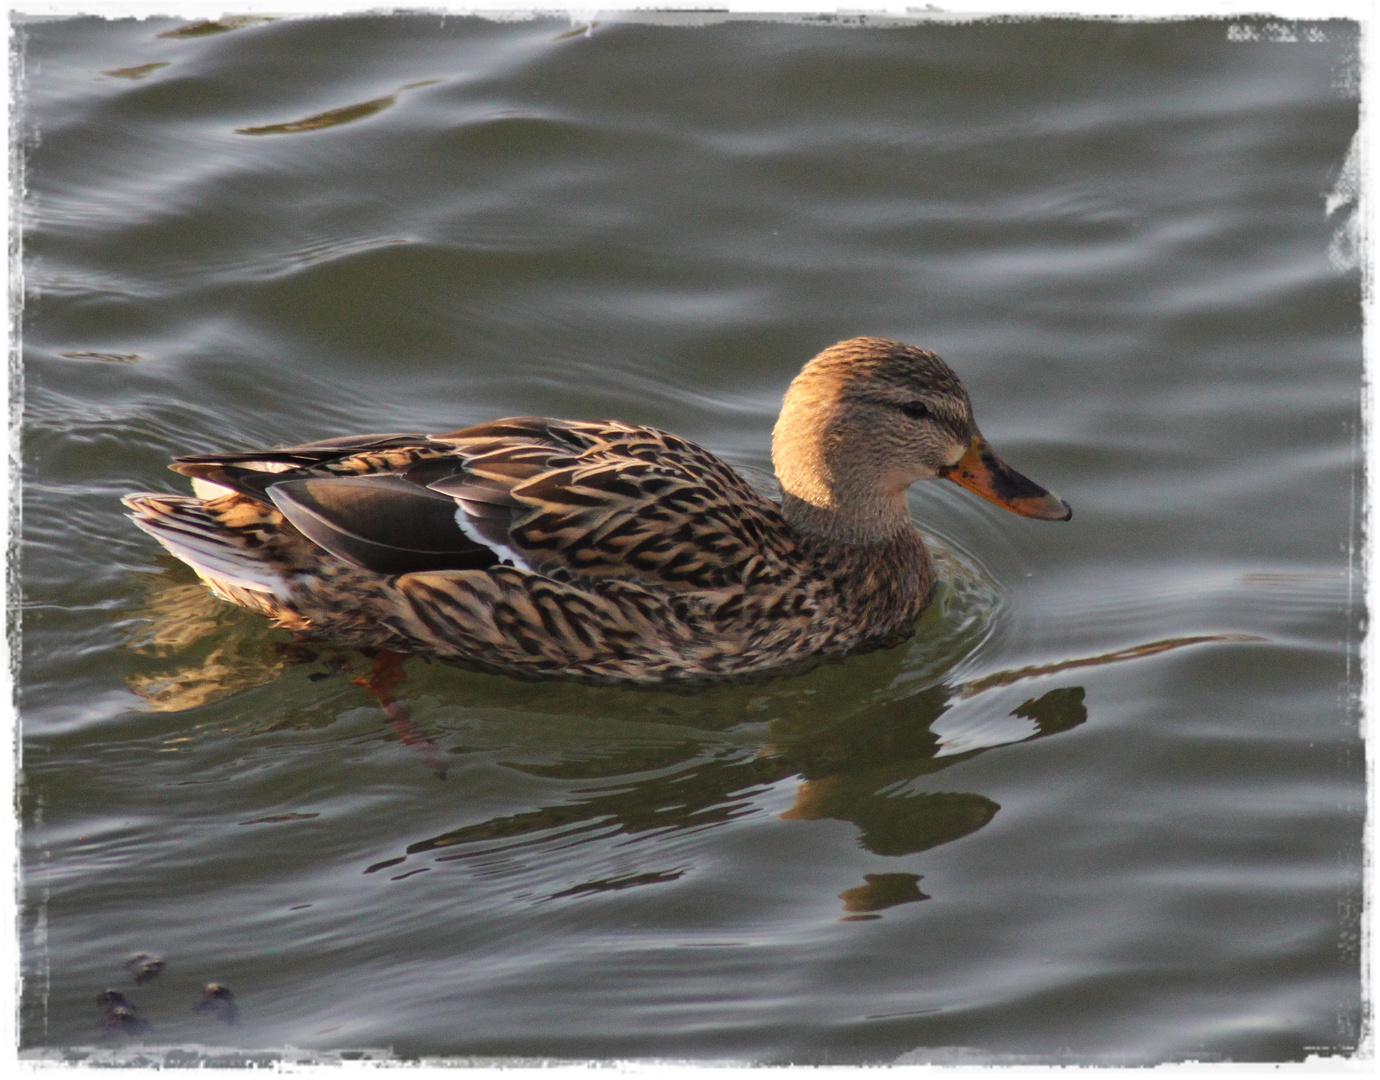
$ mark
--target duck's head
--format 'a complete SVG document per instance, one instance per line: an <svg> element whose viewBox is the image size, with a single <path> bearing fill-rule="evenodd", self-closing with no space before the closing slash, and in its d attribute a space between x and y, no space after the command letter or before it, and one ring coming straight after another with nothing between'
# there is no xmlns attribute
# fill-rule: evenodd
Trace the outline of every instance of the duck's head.
<svg viewBox="0 0 1380 1080"><path fill-rule="evenodd" d="M1000 461L977 428L967 392L954 372L935 354L888 339L863 337L837 343L811 360L790 384L773 436L773 462L783 490L783 508L794 526L856 543L879 539L910 523L903 493L916 480L939 478L950 480L1015 513L1045 520L1069 520L1069 505Z"/></svg>

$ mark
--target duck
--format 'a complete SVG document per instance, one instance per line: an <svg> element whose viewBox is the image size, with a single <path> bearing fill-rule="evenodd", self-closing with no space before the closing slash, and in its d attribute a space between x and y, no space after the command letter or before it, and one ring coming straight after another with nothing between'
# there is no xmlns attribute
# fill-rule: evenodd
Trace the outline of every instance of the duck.
<svg viewBox="0 0 1380 1080"><path fill-rule="evenodd" d="M672 433L630 423L518 416L438 434L382 433L333 438L283 448L175 457L170 469L191 479L193 494L135 493L123 499L134 523L185 564L221 599L261 614L300 636L402 657L421 654L460 666L521 677L648 685L699 682L782 672L906 640L936 590L935 568L905 500L908 487L921 480L944 479L1018 515L1051 522L1071 519L1070 505L999 459L975 424L970 398L958 376L935 353L882 337L856 337L828 347L804 365L787 388L771 441L780 501L765 497L716 454Z"/></svg>

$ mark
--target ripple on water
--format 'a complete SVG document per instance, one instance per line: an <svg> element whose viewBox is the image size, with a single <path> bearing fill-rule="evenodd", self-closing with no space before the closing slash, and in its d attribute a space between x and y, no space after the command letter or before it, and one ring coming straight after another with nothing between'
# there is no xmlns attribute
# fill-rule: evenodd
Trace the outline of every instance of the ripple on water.
<svg viewBox="0 0 1380 1080"><path fill-rule="evenodd" d="M1286 44L1258 21L1098 22L973 23L872 30L741 22L690 28L421 16L289 19L179 35L179 21L72 19L25 24L26 308L23 671L27 1046L87 1044L98 1037L92 1000L135 951L166 956L167 972L131 993L162 1044L395 1045L401 1052L841 1060L1291 1058L1357 1044L1364 761L1353 705L1361 591L1348 574L1360 416L1360 285L1327 260L1338 223L1324 202L1357 127L1346 23L1317 23ZM761 490L779 394L806 356L855 333L889 334L942 352L963 374L996 451L1075 506L1066 526L1008 516L951 485L918 485L912 501L940 573L938 596L906 644L780 678L679 693L506 680L409 660L405 695L415 722L450 768L443 782L357 685L363 657L310 647L217 600L122 518L121 492L180 489L168 457L374 430L444 430L504 415L612 416L681 433L739 463ZM212 1026L190 1007L209 978L235 987L242 1026Z"/></svg>

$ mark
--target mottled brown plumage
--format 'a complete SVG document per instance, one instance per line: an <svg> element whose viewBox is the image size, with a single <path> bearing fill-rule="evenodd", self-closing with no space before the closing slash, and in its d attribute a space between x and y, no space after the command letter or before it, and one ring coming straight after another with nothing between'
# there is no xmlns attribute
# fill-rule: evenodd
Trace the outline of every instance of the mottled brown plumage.
<svg viewBox="0 0 1380 1080"><path fill-rule="evenodd" d="M277 450L178 458L172 469L192 477L197 496L137 495L125 499L137 523L195 569L216 593L300 632L521 675L648 683L756 673L880 646L906 637L932 592L934 572L905 505L905 489L915 480L945 476L1018 513L1055 520L1069 517L1067 506L997 460L975 427L966 390L935 355L885 339L859 338L837 344L811 361L790 385L774 435L773 458L783 491L780 505L756 493L734 470L707 450L662 431L621 423L514 417L439 435L395 434L348 437Z"/></svg>

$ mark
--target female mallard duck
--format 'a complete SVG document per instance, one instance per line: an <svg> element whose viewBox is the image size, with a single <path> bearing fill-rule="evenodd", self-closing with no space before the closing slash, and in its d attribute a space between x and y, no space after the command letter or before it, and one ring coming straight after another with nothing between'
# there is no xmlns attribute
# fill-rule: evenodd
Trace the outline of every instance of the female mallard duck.
<svg viewBox="0 0 1380 1080"><path fill-rule="evenodd" d="M933 592L933 571L904 495L916 480L943 477L1025 517L1067 521L1070 507L996 458L974 423L968 393L951 369L933 353L881 338L857 338L834 345L809 362L790 385L773 435L773 460L783 496L779 505L756 493L738 473L707 450L663 431L621 423L513 417L438 435L378 434L339 438L284 449L179 457L170 468L192 478L197 497L143 494L126 498L135 522L196 571L218 596L274 618L285 627L338 642L439 658L507 673L649 684L747 674L885 645L905 638Z"/></svg>

